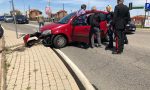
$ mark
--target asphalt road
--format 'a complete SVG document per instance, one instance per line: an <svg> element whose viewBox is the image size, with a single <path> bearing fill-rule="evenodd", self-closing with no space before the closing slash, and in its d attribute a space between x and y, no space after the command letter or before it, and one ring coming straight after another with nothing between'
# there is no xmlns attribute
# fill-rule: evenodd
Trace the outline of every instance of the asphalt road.
<svg viewBox="0 0 150 90"><path fill-rule="evenodd" d="M125 45L125 49L123 54L119 55L111 55L112 51L110 50L105 51L105 45L103 45L103 48L98 48L90 49L92 48L85 49L79 46L82 46L77 44L72 44L60 50L62 51L77 65L86 76L93 85L99 90L150 90L150 31L141 31L139 30L133 34L128 35L129 43L128 45ZM27 25L18 25L18 28L19 32L26 33L31 33L36 31L35 27ZM3 26L7 29L15 30L13 24L3 24Z"/></svg>

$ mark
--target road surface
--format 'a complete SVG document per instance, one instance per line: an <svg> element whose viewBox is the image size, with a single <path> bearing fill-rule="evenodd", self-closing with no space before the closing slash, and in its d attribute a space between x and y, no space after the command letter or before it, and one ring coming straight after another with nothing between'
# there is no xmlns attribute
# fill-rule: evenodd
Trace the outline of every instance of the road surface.
<svg viewBox="0 0 150 90"><path fill-rule="evenodd" d="M89 48L85 49L81 47L81 45L76 44L72 44L66 47L61 49L61 51L65 53L80 69L86 76L96 89L101 90L150 90L150 30L148 31L141 31L139 30L133 34L128 35L129 43L128 45L125 45L125 49L122 55L112 55L112 51L110 50L105 51L105 45L104 43L103 48L95 48L93 49ZM31 33L35 32L37 27L35 27L31 25L27 25L21 24L22 25L18 25L18 31L24 33ZM15 30L13 24L7 24L3 23L3 25L6 29L8 28L14 30Z"/></svg>

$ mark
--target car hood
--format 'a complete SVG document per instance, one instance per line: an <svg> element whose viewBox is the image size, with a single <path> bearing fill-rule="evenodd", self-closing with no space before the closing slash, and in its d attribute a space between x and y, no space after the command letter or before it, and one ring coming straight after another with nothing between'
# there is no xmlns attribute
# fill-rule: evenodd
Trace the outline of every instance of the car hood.
<svg viewBox="0 0 150 90"><path fill-rule="evenodd" d="M46 25L41 28L40 31L42 32L46 30L53 30L51 31L64 27L65 25L66 24L53 23Z"/></svg>

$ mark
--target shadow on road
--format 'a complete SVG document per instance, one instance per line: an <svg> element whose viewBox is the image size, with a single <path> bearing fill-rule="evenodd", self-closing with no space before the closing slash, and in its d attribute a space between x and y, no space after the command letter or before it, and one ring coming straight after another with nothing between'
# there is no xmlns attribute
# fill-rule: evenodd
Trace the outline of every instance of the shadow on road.
<svg viewBox="0 0 150 90"><path fill-rule="evenodd" d="M68 46L72 46L83 49L87 49L91 47L87 44L82 42L74 42L67 45Z"/></svg>

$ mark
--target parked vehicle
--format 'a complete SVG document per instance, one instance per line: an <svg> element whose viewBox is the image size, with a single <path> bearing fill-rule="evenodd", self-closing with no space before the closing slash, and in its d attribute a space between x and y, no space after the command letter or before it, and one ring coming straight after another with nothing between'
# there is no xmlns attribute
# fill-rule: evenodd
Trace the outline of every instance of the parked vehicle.
<svg viewBox="0 0 150 90"><path fill-rule="evenodd" d="M100 23L101 27L99 28L102 30L101 37L102 39L106 39L107 35L107 25L106 16L107 12L101 11L85 11L87 12L83 15L77 17L75 12L68 15L63 18L59 21L55 23L52 23L48 25L43 26L40 30L40 32L37 32L33 34L29 34L24 37L24 41L27 46L29 45L30 46L34 44L33 42L37 41L42 39L43 44L46 45L52 45L56 48L61 48L65 46L66 46L66 44L73 42L80 42L89 43L89 35L91 26L87 22L90 15L94 13L99 13L101 15L101 19L102 21ZM85 19L81 20L81 18L84 18L85 16ZM31 37L33 38L30 38Z"/></svg>
<svg viewBox="0 0 150 90"><path fill-rule="evenodd" d="M126 29L126 33L132 33L136 31L136 25L132 23L128 24L127 23Z"/></svg>
<svg viewBox="0 0 150 90"><path fill-rule="evenodd" d="M0 16L0 21L4 21L4 16Z"/></svg>
<svg viewBox="0 0 150 90"><path fill-rule="evenodd" d="M22 15L16 15L16 23L19 24L28 24L29 22L28 18L26 16Z"/></svg>
<svg viewBox="0 0 150 90"><path fill-rule="evenodd" d="M14 20L12 16L4 16L4 21L6 22L10 22L10 23L14 21L12 20Z"/></svg>

